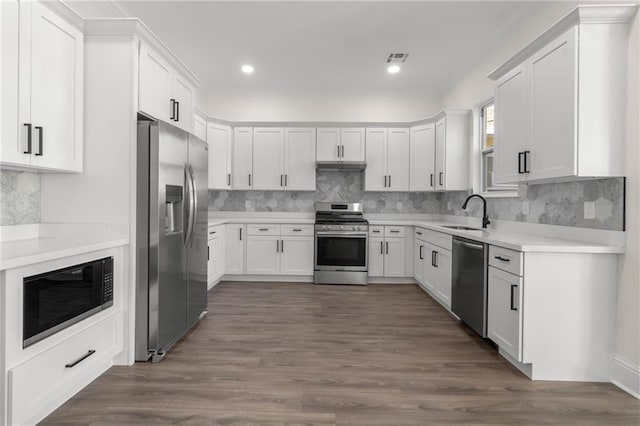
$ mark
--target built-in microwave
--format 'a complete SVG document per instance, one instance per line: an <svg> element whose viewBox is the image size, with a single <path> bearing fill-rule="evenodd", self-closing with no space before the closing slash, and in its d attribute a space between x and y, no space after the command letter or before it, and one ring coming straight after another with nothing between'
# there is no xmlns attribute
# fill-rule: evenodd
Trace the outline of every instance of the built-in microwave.
<svg viewBox="0 0 640 426"><path fill-rule="evenodd" d="M113 256L24 278L23 283L23 349L49 336L113 305Z"/></svg>

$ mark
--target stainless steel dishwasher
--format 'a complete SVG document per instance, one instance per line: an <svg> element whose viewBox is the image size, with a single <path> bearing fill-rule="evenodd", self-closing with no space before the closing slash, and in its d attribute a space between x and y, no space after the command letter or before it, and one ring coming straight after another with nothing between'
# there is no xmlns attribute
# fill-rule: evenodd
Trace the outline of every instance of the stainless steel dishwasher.
<svg viewBox="0 0 640 426"><path fill-rule="evenodd" d="M487 244L459 237L453 237L452 260L452 311L466 324L483 337L487 336L487 262L488 248Z"/></svg>

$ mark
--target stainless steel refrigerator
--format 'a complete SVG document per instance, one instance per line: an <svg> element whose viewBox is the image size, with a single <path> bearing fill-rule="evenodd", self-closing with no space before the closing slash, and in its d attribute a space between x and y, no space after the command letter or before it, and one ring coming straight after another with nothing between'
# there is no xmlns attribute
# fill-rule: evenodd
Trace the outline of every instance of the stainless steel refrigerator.
<svg viewBox="0 0 640 426"><path fill-rule="evenodd" d="M138 122L137 155L137 194L136 253L137 264L136 289L136 321L135 354L137 361L159 361L176 341L199 320L206 310L207 298L207 202L208 147L206 143L194 136L163 122L150 120L140 115Z"/></svg>

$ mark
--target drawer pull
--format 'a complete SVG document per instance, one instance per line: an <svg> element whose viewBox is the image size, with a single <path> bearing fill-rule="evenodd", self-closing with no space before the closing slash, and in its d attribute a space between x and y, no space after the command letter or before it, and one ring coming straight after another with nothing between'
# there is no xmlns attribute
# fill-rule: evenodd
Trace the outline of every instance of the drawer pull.
<svg viewBox="0 0 640 426"><path fill-rule="evenodd" d="M73 362L65 365L65 368L72 368L86 359L97 352L94 350L89 350L85 355Z"/></svg>
<svg viewBox="0 0 640 426"><path fill-rule="evenodd" d="M293 232L300 232L303 230L301 229L293 229Z"/></svg>
<svg viewBox="0 0 640 426"><path fill-rule="evenodd" d="M268 231L270 229L266 228L259 228L259 231L264 232L264 231Z"/></svg>
<svg viewBox="0 0 640 426"><path fill-rule="evenodd" d="M390 230L390 233L398 233L401 231L397 230Z"/></svg>
<svg viewBox="0 0 640 426"><path fill-rule="evenodd" d="M422 235L422 232L416 232L416 235Z"/></svg>
<svg viewBox="0 0 640 426"><path fill-rule="evenodd" d="M216 231L210 231L209 234L211 235L216 234Z"/></svg>
<svg viewBox="0 0 640 426"><path fill-rule="evenodd" d="M510 259L499 256L494 256L495 259L505 262L510 262Z"/></svg>
<svg viewBox="0 0 640 426"><path fill-rule="evenodd" d="M380 233L380 230L372 230L373 233Z"/></svg>

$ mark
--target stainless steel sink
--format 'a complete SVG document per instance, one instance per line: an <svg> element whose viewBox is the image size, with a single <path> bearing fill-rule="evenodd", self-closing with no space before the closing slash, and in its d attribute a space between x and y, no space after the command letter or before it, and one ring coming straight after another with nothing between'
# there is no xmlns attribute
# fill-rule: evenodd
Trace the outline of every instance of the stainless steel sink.
<svg viewBox="0 0 640 426"><path fill-rule="evenodd" d="M474 228L465 226L449 225L444 225L441 227L458 230L478 231L482 231L482 229Z"/></svg>

